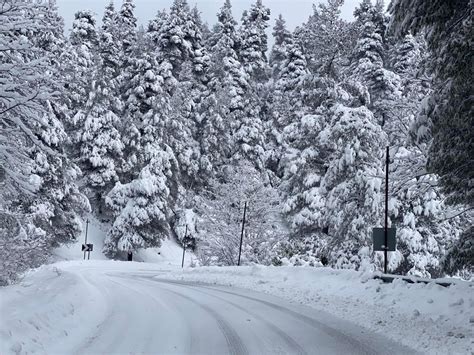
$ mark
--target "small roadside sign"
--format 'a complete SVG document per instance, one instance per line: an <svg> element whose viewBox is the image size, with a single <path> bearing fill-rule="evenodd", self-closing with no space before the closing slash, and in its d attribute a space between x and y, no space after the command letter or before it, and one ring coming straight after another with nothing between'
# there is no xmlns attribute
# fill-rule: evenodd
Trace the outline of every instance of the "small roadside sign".
<svg viewBox="0 0 474 355"><path fill-rule="evenodd" d="M396 251L396 228L387 228L387 246L385 246L385 228L373 228L373 251Z"/></svg>
<svg viewBox="0 0 474 355"><path fill-rule="evenodd" d="M90 252L93 251L93 244L88 243L86 244L82 244L82 251L86 252Z"/></svg>

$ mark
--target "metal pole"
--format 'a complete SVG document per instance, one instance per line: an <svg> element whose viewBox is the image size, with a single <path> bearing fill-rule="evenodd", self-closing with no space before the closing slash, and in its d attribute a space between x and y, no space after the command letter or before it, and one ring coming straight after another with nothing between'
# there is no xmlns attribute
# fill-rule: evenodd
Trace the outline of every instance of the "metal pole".
<svg viewBox="0 0 474 355"><path fill-rule="evenodd" d="M84 244L87 246L88 229L89 220L88 218L86 221L86 227L85 242ZM84 251L84 261L86 258L86 251Z"/></svg>
<svg viewBox="0 0 474 355"><path fill-rule="evenodd" d="M184 266L185 251L186 245L187 229L187 225L186 223L185 234L185 235L183 239L183 246L182 263L182 269Z"/></svg>
<svg viewBox="0 0 474 355"><path fill-rule="evenodd" d="M243 241L244 232L245 224L246 212L247 206L247 202L245 202L244 207L244 211L242 224L241 235L239 251L238 262L238 266L240 266L241 256L242 247Z"/></svg>
<svg viewBox="0 0 474 355"><path fill-rule="evenodd" d="M384 273L387 274L387 266L388 262L387 257L388 243L388 195L389 173L389 148L387 145L386 150L386 166L385 168L386 172L385 193L385 218L384 239L385 237L384 246L385 244L384 253Z"/></svg>

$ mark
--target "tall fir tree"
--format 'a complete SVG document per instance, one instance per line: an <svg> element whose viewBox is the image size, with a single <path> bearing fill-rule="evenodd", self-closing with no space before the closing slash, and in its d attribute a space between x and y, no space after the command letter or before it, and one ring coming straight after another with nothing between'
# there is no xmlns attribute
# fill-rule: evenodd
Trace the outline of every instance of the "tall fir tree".
<svg viewBox="0 0 474 355"><path fill-rule="evenodd" d="M357 25L360 29L358 39L355 47L351 56L351 64L349 68L350 72L349 76L353 81L358 81L367 87L370 98L368 105L374 112L377 119L382 126L387 122L387 112L390 108L388 102L398 98L400 94L400 78L394 73L386 68L387 45L385 39L386 20L383 14L383 4L380 2L373 6L370 0L364 0L354 12L357 20Z"/></svg>
<svg viewBox="0 0 474 355"><path fill-rule="evenodd" d="M283 63L286 57L286 46L291 37L291 33L287 30L286 26L286 22L281 14L280 14L278 18L276 19L272 34L275 41L271 51L269 60L269 64L272 70L272 78L275 82L280 77L280 73L283 68Z"/></svg>
<svg viewBox="0 0 474 355"><path fill-rule="evenodd" d="M137 178L126 184L117 183L107 197L106 202L110 209L114 211L115 219L104 243L104 252L108 257L121 258L128 252L149 247L157 247L161 245L161 241L170 235L170 228L169 224L177 192L179 179L177 162L170 148L165 146L155 145L153 155L145 166L141 170Z"/></svg>
<svg viewBox="0 0 474 355"><path fill-rule="evenodd" d="M472 135L474 98L472 94L471 82L474 75L471 43L473 23L474 6L471 0L463 0L448 2L433 2L396 0L392 2L389 9L392 14L391 31L397 35L402 36L411 31L415 33L424 31L429 49L435 59L433 63L434 75L434 90L428 103L427 114L432 122L431 131L433 139L427 166L429 170L440 175L440 183L450 202L466 204L472 207L474 197L472 159L474 148Z"/></svg>
<svg viewBox="0 0 474 355"><path fill-rule="evenodd" d="M328 0L327 3L321 3L317 6L313 4L313 14L309 17L307 22L295 30L295 37L303 46L310 71L319 75L335 77L341 76L342 70L349 55L350 48L352 48L354 39L352 26L340 18L341 8L343 4L343 0Z"/></svg>
<svg viewBox="0 0 474 355"><path fill-rule="evenodd" d="M270 17L270 10L264 6L262 0L257 0L252 6L249 11L245 11L242 17L241 38L241 44L240 55L242 64L252 79L257 82L265 82L268 76L267 46L267 38L266 31Z"/></svg>
<svg viewBox="0 0 474 355"><path fill-rule="evenodd" d="M61 37L54 38L55 34L62 34L61 23L54 3L46 4L24 1L18 2L6 1L0 16L0 46L5 49L0 54L1 69L0 74L0 223L1 268L0 282L4 284L14 279L18 273L46 261L53 247L75 240L80 233L79 214L88 208L87 201L75 184L78 171L64 153L65 133L63 125L58 119L52 102L60 99L62 83L56 58Z"/></svg>

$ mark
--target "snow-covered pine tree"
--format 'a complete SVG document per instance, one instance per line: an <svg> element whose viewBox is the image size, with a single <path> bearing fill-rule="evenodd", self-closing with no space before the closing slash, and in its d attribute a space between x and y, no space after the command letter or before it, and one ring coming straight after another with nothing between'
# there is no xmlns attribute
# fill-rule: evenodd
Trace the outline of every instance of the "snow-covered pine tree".
<svg viewBox="0 0 474 355"><path fill-rule="evenodd" d="M117 24L120 32L120 36L122 56L122 61L123 65L130 61L130 56L133 56L134 48L136 44L137 38L137 20L134 13L135 5L133 0L123 0L121 8L117 16Z"/></svg>
<svg viewBox="0 0 474 355"><path fill-rule="evenodd" d="M267 167L279 176L283 174L281 160L283 155L287 147L287 143L293 139L288 134L285 138L285 130L290 126L300 121L303 116L307 113L308 108L304 103L305 98L302 92L307 92L305 85L309 78L309 71L307 67L307 63L300 44L295 42L291 35L287 37L282 54L279 76L273 86L273 94L271 100L268 105L271 109L272 120L266 121L266 163Z"/></svg>
<svg viewBox="0 0 474 355"><path fill-rule="evenodd" d="M266 114L266 104L270 89L266 84L270 73L266 55L267 49L267 36L265 31L268 26L270 14L270 10L264 6L261 0L257 0L251 7L250 10L243 13L240 31L240 46L239 55L242 66L248 76L248 81L249 86L244 95L246 105L244 111L241 115L236 128L233 133L235 144L233 155L233 159L237 161L242 159L252 161L260 169L264 167L265 153L265 136L264 121L267 119Z"/></svg>
<svg viewBox="0 0 474 355"><path fill-rule="evenodd" d="M118 44L121 38L119 30L118 15L115 10L113 0L106 7L104 12L100 34L99 33L98 49L101 60L102 69L101 76L108 80L109 80L109 85L113 87L117 85L116 79L119 74L121 63L120 47ZM115 95L118 93L114 90L111 90Z"/></svg>
<svg viewBox="0 0 474 355"><path fill-rule="evenodd" d="M65 137L63 126L56 117L50 101L58 99L60 86L57 68L52 67L57 61L53 60L54 46L60 40L53 37L59 21L55 8L43 3L9 0L3 3L0 15L0 47L5 48L0 53L0 217L1 284L13 280L17 273L45 261L51 248L63 242L74 240L80 231L77 216L87 205L87 201L74 184L77 171L70 163L62 150Z"/></svg>
<svg viewBox="0 0 474 355"><path fill-rule="evenodd" d="M287 30L286 26L286 22L281 14L280 14L278 18L276 19L272 34L275 41L270 54L269 60L269 64L272 70L272 78L275 82L280 76L280 72L283 67L283 63L287 56L286 51L286 46L288 41L291 37L291 33Z"/></svg>
<svg viewBox="0 0 474 355"><path fill-rule="evenodd" d="M313 108L305 102L305 98L301 97L302 105L297 115L286 111L286 115L281 117L281 130L283 150L279 167L282 180L280 188L285 196L285 203L283 209L291 227L292 235L299 239L321 233L327 225L325 221L325 198L320 186L328 165L328 159L329 151L321 143L320 133L325 130L330 118L329 110L332 90L334 82L320 79L313 82L309 80L312 93L318 93L319 102L315 103L317 107ZM294 93L301 92L302 87L293 87Z"/></svg>
<svg viewBox="0 0 474 355"><path fill-rule="evenodd" d="M145 53L133 61L131 66L126 74L128 78L126 90L123 96L124 106L120 127L123 139L125 164L121 170L122 181L131 181L148 162L154 154L152 146L156 143L161 143L171 139L164 134L166 124L170 114L170 97L167 90L167 84L171 74L168 68L164 65L159 66L154 57L149 54Z"/></svg>
<svg viewBox="0 0 474 355"><path fill-rule="evenodd" d="M201 52L202 47L200 30L191 11L187 0L174 0L169 13L167 17L163 13L159 13L155 23L153 24L153 28L161 27L154 39L157 45L157 52L159 56L159 62L168 61L172 66L172 71L175 78L179 76L181 72L181 67L185 61L193 60L193 72L198 75L203 72L204 68L200 65L200 61L204 53Z"/></svg>
<svg viewBox="0 0 474 355"><path fill-rule="evenodd" d="M374 5L368 0L363 0L359 7L354 12L359 30L359 34L356 45L351 55L351 63L348 75L351 80L358 81L367 87L370 97L370 102L368 106L374 113L379 123L383 126L387 119L387 112L390 108L388 102L396 99L400 94L400 80L397 75L385 67L387 48L385 41L386 20L383 13L383 4L379 1Z"/></svg>
<svg viewBox="0 0 474 355"><path fill-rule="evenodd" d="M124 146L121 140L121 135L117 128L120 123L119 117L114 112L111 98L109 95L110 91L106 88L107 82L98 80L95 84L83 109L76 114L77 119L84 123L84 125L78 144L80 144L80 160L87 184L100 198L98 203L102 203L102 195L106 194L118 179L118 174L122 164L122 153Z"/></svg>
<svg viewBox="0 0 474 355"><path fill-rule="evenodd" d="M170 69L176 85L174 88L170 88L172 92L173 107L172 118L167 120L171 137L170 145L175 153L182 169L182 178L188 182L182 182L189 187L197 179L199 170L206 174L210 168L210 160L206 153L205 131L213 132L213 115L211 107L215 106L213 97L208 86L209 57L203 44L201 30L202 23L198 12L191 10L186 0L174 0L168 16L160 15L149 27L149 35L157 47L155 51L159 62ZM182 128L180 132L171 132L178 126Z"/></svg>
<svg viewBox="0 0 474 355"><path fill-rule="evenodd" d="M329 152L327 170L321 181L321 190L325 196L325 219L327 232L330 237L327 248L329 262L337 267L348 268L366 268L373 269L371 251L371 239L372 227L382 224L381 211L383 196L382 189L383 161L384 147L387 143L386 135L375 121L372 112L365 107L347 107L341 104L336 104L331 110L332 115L329 125L319 135L320 142Z"/></svg>
<svg viewBox="0 0 474 355"><path fill-rule="evenodd" d="M240 30L241 45L240 52L241 62L247 72L250 76L252 80L258 83L262 83L266 81L268 77L267 47L267 38L266 31L270 17L270 10L264 6L262 0L257 0L252 6L249 11L245 11L242 17L242 26Z"/></svg>
<svg viewBox="0 0 474 355"><path fill-rule="evenodd" d="M430 140L422 133L424 128L423 119L420 109L430 92L430 78L426 73L427 51L423 38L408 35L399 42L395 44L390 64L401 79L402 95L391 102L393 109L387 112L388 119L384 129L388 136L391 148L392 161L390 170L391 176L390 216L392 224L397 227L397 252L391 255L390 267L398 273L429 277L442 276L442 259L459 234L462 221L457 218L445 218L456 213L451 207L444 204L444 197L439 188L439 177L435 174L427 172L425 167L427 161Z"/></svg>
<svg viewBox="0 0 474 355"><path fill-rule="evenodd" d="M82 125L78 130L76 138L77 145L80 149L78 158L85 178L85 184L90 201L97 211L102 212L104 205L104 198L118 179L122 164L122 154L124 147L119 130L121 123L119 117L122 107L118 77L122 65L120 48L118 38L119 30L116 15L112 1L105 9L102 26L99 35L96 49L97 53L93 59L93 66L90 70L91 86L87 99L75 115L75 121Z"/></svg>
<svg viewBox="0 0 474 355"><path fill-rule="evenodd" d="M110 209L114 212L115 218L104 245L104 252L108 257L120 258L129 250L136 251L142 248L161 246L161 241L170 235L170 228L169 224L177 195L179 178L178 174L178 164L170 148L159 144L154 144L153 155L134 180L125 184L117 183L106 198L106 202Z"/></svg>
<svg viewBox="0 0 474 355"><path fill-rule="evenodd" d="M44 8L42 16L42 20L48 26L42 29L30 39L35 42L35 45L50 54L51 65L56 68L60 66L61 57L65 49L64 22L63 18L59 16L58 12L57 1L55 0L48 0L43 4Z"/></svg>
<svg viewBox="0 0 474 355"><path fill-rule="evenodd" d="M177 84L175 89L171 98L171 111L166 120L166 126L168 143L173 150L179 163L183 186L191 189L197 180L201 165L201 150L198 141L195 139L197 131L196 119L198 114L198 106L199 92L196 88L196 83L193 71L193 67L191 61L186 61L181 66L181 71L177 79ZM163 65L169 64L165 61Z"/></svg>
<svg viewBox="0 0 474 355"><path fill-rule="evenodd" d="M215 150L220 156L215 156L213 160L220 160L220 164L224 163L230 156L234 146L232 132L237 128L245 107L245 94L248 89L248 76L243 69L238 57L238 50L240 41L236 29L237 23L232 15L231 5L230 0L227 0L217 15L218 21L214 27L208 41L209 50L211 58L209 71L210 81L209 86L214 92L215 97L214 116L214 135L208 134L210 140L213 146L209 146L209 150Z"/></svg>
<svg viewBox="0 0 474 355"><path fill-rule="evenodd" d="M95 59L98 36L97 33L95 17L91 11L80 11L75 14L75 18L70 35L71 51L71 60L66 65L65 73L66 79L66 87L68 95L68 107L70 111L69 115L72 120L72 125L76 130L81 129L83 122L76 121L74 117L78 110L82 108L87 100L90 92L92 79L91 75L95 64Z"/></svg>
<svg viewBox="0 0 474 355"><path fill-rule="evenodd" d="M474 6L472 1L466 0L447 2L434 2L398 0L392 2L389 9L392 14L391 29L396 35L403 36L410 31L416 33L425 31L429 50L432 51L434 72L434 90L428 102L427 114L432 123L431 132L433 139L430 149L428 164L428 169L440 175L440 183L450 202L465 204L472 208L474 197L472 158L474 154L474 148L472 128L474 124L472 85L474 74L474 69L471 44L474 12Z"/></svg>
<svg viewBox="0 0 474 355"><path fill-rule="evenodd" d="M158 11L154 19L149 22L147 30L147 36L152 46L152 50L155 51L160 45L160 41L163 35L160 31L164 31L167 22L168 16L166 10L161 10L163 11Z"/></svg>
<svg viewBox="0 0 474 355"><path fill-rule="evenodd" d="M313 4L313 13L309 18L307 22L295 30L295 37L303 46L310 71L322 75L328 75L334 77L340 76L342 68L349 54L350 49L354 47L353 40L353 32L352 26L340 18L341 8L343 4L344 0L327 0L327 3L321 3L317 6Z"/></svg>

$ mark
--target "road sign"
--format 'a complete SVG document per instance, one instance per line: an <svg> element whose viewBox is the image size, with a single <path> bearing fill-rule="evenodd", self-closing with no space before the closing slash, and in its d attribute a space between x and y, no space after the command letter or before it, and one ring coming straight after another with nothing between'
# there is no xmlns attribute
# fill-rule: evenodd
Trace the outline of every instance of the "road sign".
<svg viewBox="0 0 474 355"><path fill-rule="evenodd" d="M387 228L387 248L385 248L385 228L373 228L373 251L396 251L396 228Z"/></svg>
<svg viewBox="0 0 474 355"><path fill-rule="evenodd" d="M93 244L89 244L90 243L86 244L82 244L82 251L86 252L90 252L93 251Z"/></svg>

